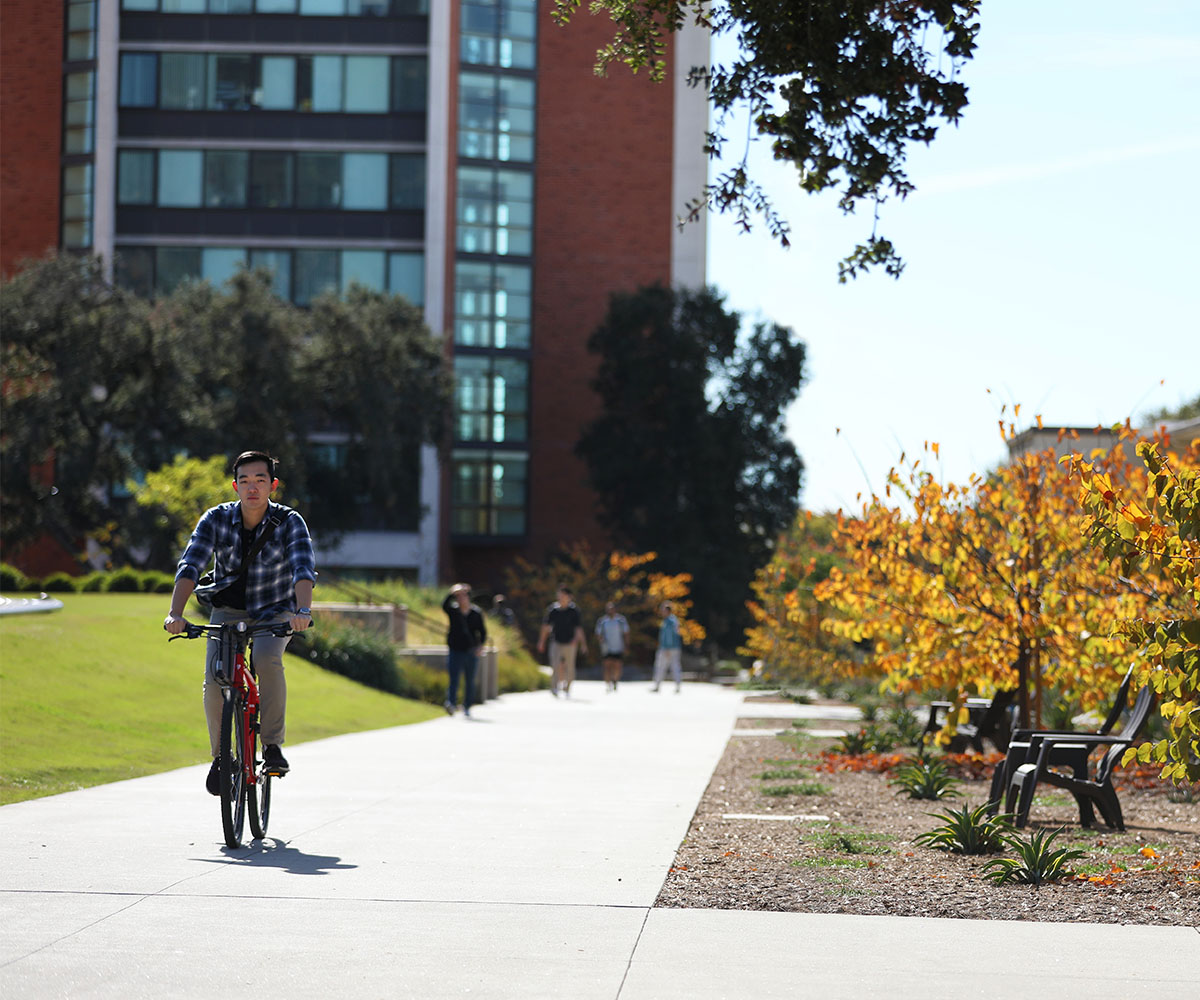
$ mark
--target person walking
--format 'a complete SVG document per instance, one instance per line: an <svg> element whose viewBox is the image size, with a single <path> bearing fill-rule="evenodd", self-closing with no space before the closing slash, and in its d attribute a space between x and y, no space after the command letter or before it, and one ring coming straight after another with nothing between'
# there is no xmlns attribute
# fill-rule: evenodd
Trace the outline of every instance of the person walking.
<svg viewBox="0 0 1200 1000"><path fill-rule="evenodd" d="M573 600L572 590L561 584L557 592L557 599L547 610L540 632L537 646L539 653L545 652L549 638L549 656L552 673L551 693L556 697L561 693L569 698L570 686L575 676L576 658L579 650L587 651L586 637L581 625L581 615Z"/></svg>
<svg viewBox="0 0 1200 1000"><path fill-rule="evenodd" d="M606 692L616 692L621 673L630 630L626 618L617 612L615 603L611 602L606 603L605 615L597 620L594 631L599 640L601 651Z"/></svg>
<svg viewBox="0 0 1200 1000"><path fill-rule="evenodd" d="M664 601L660 608L662 619L654 665L654 677L653 692L658 692L667 668L670 668L675 682L677 695L681 690L681 663L682 643L678 618L673 614L670 602Z"/></svg>
<svg viewBox="0 0 1200 1000"><path fill-rule="evenodd" d="M478 654L486 639L486 628L482 611L470 601L470 588L463 582L452 586L442 605L448 618L447 647L448 690L444 706L447 713L452 715L455 711L459 678L463 677L463 715L469 717L473 699Z"/></svg>
<svg viewBox="0 0 1200 1000"><path fill-rule="evenodd" d="M313 546L307 525L298 511L269 500L278 483L276 460L264 451L245 451L233 461L233 487L239 499L210 508L200 518L179 561L169 611L162 625L169 634L178 635L189 625L183 613L194 591L212 600L212 624L232 622L288 623L295 632L304 630L313 622L310 608L316 576ZM290 766L280 750L285 738L286 686L282 656L290 638L264 635L254 641L253 663L258 679L260 702L260 729L264 766L275 775L287 774ZM223 693L213 671L220 643L212 637L207 643L203 698L213 760L206 779L206 789L215 796L221 791L218 756ZM212 582L197 586L211 558L214 562Z"/></svg>

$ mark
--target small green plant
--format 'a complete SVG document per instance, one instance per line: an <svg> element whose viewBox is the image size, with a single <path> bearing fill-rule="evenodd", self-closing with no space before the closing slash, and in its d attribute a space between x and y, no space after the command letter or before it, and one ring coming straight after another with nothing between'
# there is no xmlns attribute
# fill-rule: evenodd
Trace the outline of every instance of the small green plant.
<svg viewBox="0 0 1200 1000"><path fill-rule="evenodd" d="M898 787L897 794L907 793L913 799L938 800L962 795L957 786L961 783L949 773L944 763L939 760L924 760L917 758L910 758L894 771L890 784Z"/></svg>
<svg viewBox="0 0 1200 1000"><path fill-rule="evenodd" d="M914 841L921 845L965 855L979 855L999 852L1004 846L1004 836L1014 833L1009 814L994 816L988 815L988 802L973 809L966 807L932 815L944 821L942 825L917 836Z"/></svg>
<svg viewBox="0 0 1200 1000"><path fill-rule="evenodd" d="M846 855L877 855L889 853L891 849L887 844L892 838L885 834L874 834L852 828L848 829L835 827L812 836L812 845L819 849Z"/></svg>
<svg viewBox="0 0 1200 1000"><path fill-rule="evenodd" d="M906 708L898 708L890 712L888 718L895 731L899 744L906 746L919 746L923 744L924 725L914 712Z"/></svg>
<svg viewBox="0 0 1200 1000"><path fill-rule="evenodd" d="M791 780L802 779L806 776L806 772L800 768L793 767L789 768L776 768L767 770L758 775L758 779L763 781L774 780Z"/></svg>
<svg viewBox="0 0 1200 1000"><path fill-rule="evenodd" d="M867 752L870 747L871 737L866 728L847 732L837 739L841 753L848 755L859 755Z"/></svg>
<svg viewBox="0 0 1200 1000"><path fill-rule="evenodd" d="M829 786L818 782L804 782L804 783L773 786L767 786L760 789L762 794L775 797L781 797L794 795L811 796L828 794L831 790Z"/></svg>
<svg viewBox="0 0 1200 1000"><path fill-rule="evenodd" d="M1013 882L1038 886L1045 882L1053 881L1069 873L1066 864L1087 854L1082 850L1063 847L1052 849L1053 841L1064 831L1061 827L1056 830L1040 830L1033 833L1028 841L1014 836L1004 836L1005 843L1016 852L1017 858L997 858L984 866L983 877L997 884L1005 884Z"/></svg>

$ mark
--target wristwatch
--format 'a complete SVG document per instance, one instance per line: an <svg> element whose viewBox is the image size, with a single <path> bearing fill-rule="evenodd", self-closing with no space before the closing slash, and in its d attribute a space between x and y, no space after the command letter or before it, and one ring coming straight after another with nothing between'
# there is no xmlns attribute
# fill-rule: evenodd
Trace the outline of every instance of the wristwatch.
<svg viewBox="0 0 1200 1000"><path fill-rule="evenodd" d="M310 608L305 607L297 609L296 614L299 615L303 615L307 616L311 618L312 617Z"/></svg>

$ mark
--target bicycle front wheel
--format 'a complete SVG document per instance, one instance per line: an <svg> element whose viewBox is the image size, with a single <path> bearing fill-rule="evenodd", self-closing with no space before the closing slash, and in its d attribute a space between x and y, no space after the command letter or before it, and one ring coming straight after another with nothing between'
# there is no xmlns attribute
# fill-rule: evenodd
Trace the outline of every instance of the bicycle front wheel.
<svg viewBox="0 0 1200 1000"><path fill-rule="evenodd" d="M231 690L227 689L222 712L219 755L220 763L220 799L222 823L225 841L229 848L241 847L244 824L247 786L244 768L245 755L244 736L241 720L241 698Z"/></svg>
<svg viewBox="0 0 1200 1000"><path fill-rule="evenodd" d="M248 756L252 755L254 760L255 782L249 785L247 792L250 825L252 834L255 838L262 839L266 835L269 817L271 800L271 776L261 764L258 758L257 743L258 719L254 718L250 727L251 735L251 744Z"/></svg>

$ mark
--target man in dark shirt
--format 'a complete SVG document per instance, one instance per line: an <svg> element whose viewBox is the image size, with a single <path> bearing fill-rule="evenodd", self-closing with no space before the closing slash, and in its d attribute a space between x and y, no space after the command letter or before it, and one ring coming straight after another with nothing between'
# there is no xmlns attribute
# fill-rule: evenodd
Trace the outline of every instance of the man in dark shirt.
<svg viewBox="0 0 1200 1000"><path fill-rule="evenodd" d="M550 665L552 669L552 693L556 698L560 692L569 697L570 684L574 680L576 656L579 649L587 651L586 637L581 624L581 614L574 603L571 590L565 586L559 586L557 594L558 600L548 608L539 636L538 653L545 652L548 637L550 641Z"/></svg>
<svg viewBox="0 0 1200 1000"><path fill-rule="evenodd" d="M459 676L464 678L463 708L464 716L469 717L473 696L478 653L486 639L486 628L482 611L470 601L470 589L465 583L454 584L443 603L443 608L448 618L447 643L448 649L447 666L449 677L447 697L444 706L447 714L453 714L456 705Z"/></svg>

